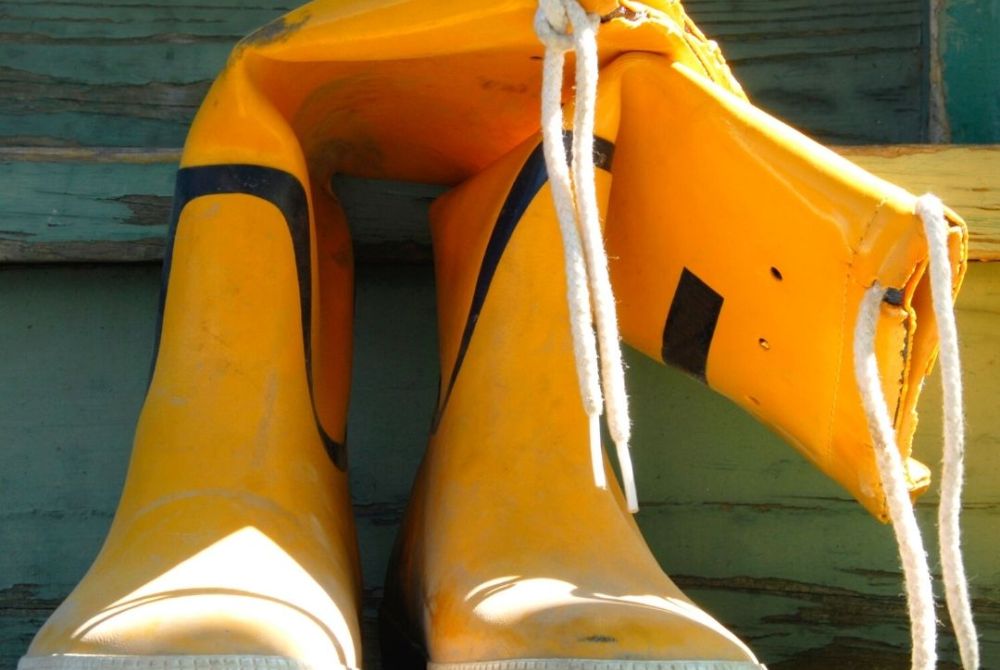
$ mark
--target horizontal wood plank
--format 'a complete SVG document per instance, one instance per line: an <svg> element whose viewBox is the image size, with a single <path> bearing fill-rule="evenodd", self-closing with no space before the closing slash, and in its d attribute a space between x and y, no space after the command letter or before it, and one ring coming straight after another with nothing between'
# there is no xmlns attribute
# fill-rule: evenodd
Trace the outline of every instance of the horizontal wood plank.
<svg viewBox="0 0 1000 670"><path fill-rule="evenodd" d="M693 380L626 349L634 428L632 444L641 502L638 522L655 556L689 596L750 643L772 670L901 669L908 668L909 639L899 564L891 528L877 522L779 438L740 409ZM5 435L0 457L0 576L0 667L12 669L41 623L82 576L105 536L120 494L136 420L146 388L160 281L158 267L134 266L4 268L0 349L18 354L0 357L0 434ZM388 556L427 438L427 417L434 407L438 380L433 273L428 266L359 266L350 419L351 483L361 547L368 621L379 597ZM995 342L1000 320L1000 264L974 264L956 304L966 378L968 441L963 523L965 555L986 669L1000 667L1000 565L996 560L996 538L1000 536L1000 435L995 400L1000 391ZM940 383L935 376L925 386L915 452L925 463L939 463L941 450ZM921 499L918 514L932 558L938 554L934 540L936 488ZM942 670L956 668L954 640L941 628ZM365 642L375 648L374 626L367 627Z"/></svg>
<svg viewBox="0 0 1000 670"><path fill-rule="evenodd" d="M0 2L0 144L51 146L116 146L173 147L181 145L197 107L237 39L300 4L292 0L253 0L252 4L226 0L211 0L202 3L144 2L117 0L106 2L8 0Z"/></svg>
<svg viewBox="0 0 1000 670"><path fill-rule="evenodd" d="M237 39L301 3L287 0L255 0L250 4L227 0L211 0L201 3L156 1L0 0L0 145L173 147L181 145L198 105ZM922 37L924 14L919 0L844 0L834 3L793 0L688 0L684 5L709 36L717 39L752 98L767 110L823 140L849 144L915 142L926 140L926 91Z"/></svg>
<svg viewBox="0 0 1000 670"><path fill-rule="evenodd" d="M1000 145L973 145L969 146L937 145L900 146L838 148L839 152L871 172L918 194L933 192L968 222L970 234L969 255L971 260L988 261L1000 260Z"/></svg>
<svg viewBox="0 0 1000 670"><path fill-rule="evenodd" d="M828 143L857 144L915 142L926 141L927 76L924 64L924 12L921 2L913 0L814 2L799 0L685 0L684 6L708 37L718 41L733 70L754 103L797 128Z"/></svg>
<svg viewBox="0 0 1000 670"><path fill-rule="evenodd" d="M0 150L0 183L4 184L0 198L5 206L0 209L0 263L60 262L114 262L162 260L171 207L179 151L173 150L142 152L119 149L75 149L19 148ZM422 262L430 260L430 243L427 216L428 204L446 189L440 186L343 178L335 180L335 187L351 223L358 260L369 262Z"/></svg>
<svg viewBox="0 0 1000 670"><path fill-rule="evenodd" d="M111 262L159 260L162 256L179 153L176 149L140 150L121 148L21 148L0 148L0 183L4 183L0 216L0 262L106 261ZM933 191L968 221L970 228L970 259L988 261L1000 259L1000 146L901 146L841 147L838 151L872 172L917 193ZM430 258L427 207L445 189L439 186L338 177L335 185L351 224L358 258L363 261L423 261Z"/></svg>

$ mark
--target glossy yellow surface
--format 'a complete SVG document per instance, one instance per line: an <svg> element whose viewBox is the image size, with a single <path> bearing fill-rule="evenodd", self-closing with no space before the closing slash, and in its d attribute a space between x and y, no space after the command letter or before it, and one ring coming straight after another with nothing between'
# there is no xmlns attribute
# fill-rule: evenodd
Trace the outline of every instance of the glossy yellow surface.
<svg viewBox="0 0 1000 670"><path fill-rule="evenodd" d="M538 140L541 47L531 27L536 4L527 0L487 3L340 0L313 2L242 41L208 94L184 147L183 168L243 164L279 170L301 184L308 198L310 321L303 318L295 250L287 219L275 205L249 194L205 195L186 204L177 227L158 360L139 425L128 480L108 541L87 577L39 633L28 654L285 656L321 667L359 667L358 572L346 477L324 452L320 429L343 442L350 360L351 260L345 221L327 187L333 173L463 185L439 202L433 214L444 380L451 375L487 239L512 182ZM666 316L682 267L694 272L725 299L707 361L707 382L774 428L880 517L885 512L850 365L850 335L861 291L875 280L904 292L901 307L884 307L878 352L904 455L908 455L917 393L936 349L924 272L926 253L910 195L850 165L748 104L714 45L704 39L676 3L593 0L583 3L601 14L599 136L616 143L613 172L598 175L624 339L659 359ZM750 650L680 593L653 559L616 490L594 488L569 338L561 250L548 187L537 191L499 263L461 370L420 474L393 574L401 621L436 662L542 657L752 660ZM964 229L955 218L953 253L957 285L964 265ZM911 460L912 488L926 487L926 473Z"/></svg>
<svg viewBox="0 0 1000 670"><path fill-rule="evenodd" d="M543 48L532 30L536 4L530 0L477 3L382 0L363 2L321 1L308 4L245 39L210 92L188 137L184 165L242 161L276 166L270 153L285 154L289 142L299 147L315 179L338 171L358 176L453 184L478 172L535 133L539 126L540 60ZM736 92L740 90L713 43L703 40L678 3L661 0L644 5L593 0L582 4L607 16L619 5L641 7L647 19L639 25L621 17L602 24L600 35L601 61L607 63L628 50L662 53ZM237 110L224 102L234 97L245 101ZM252 130L257 137L247 144L246 133Z"/></svg>
<svg viewBox="0 0 1000 670"><path fill-rule="evenodd" d="M919 389L932 361L937 341L925 272L927 253L920 220L913 214L914 196L875 177L679 65L644 56L628 56L629 75L623 78L621 119L606 237L624 339L648 355L660 358L665 315L685 267L720 294L724 301L708 354L706 382L778 432L882 519L887 513L853 371L853 331L863 291L875 281L904 293L900 306L883 305L877 344L884 391L895 419L903 456L909 456ZM965 227L953 216L952 254L956 289L965 266ZM915 495L928 487L928 473L920 463L909 461L909 484ZM651 132L645 120L655 117L662 128L682 131Z"/></svg>
<svg viewBox="0 0 1000 670"><path fill-rule="evenodd" d="M616 484L609 491L595 488L589 459L587 423L579 398L570 337L561 242L548 186L543 186L531 201L503 253L454 388L432 440L413 495L387 597L397 609L397 625L423 635L429 658L437 663L533 658L755 661L751 652L731 633L685 597L660 568L625 506ZM450 379L484 253L508 190L539 138L534 138L442 199L432 209L443 379ZM614 63L602 75L599 135L613 140L621 68ZM598 186L606 201L611 175L601 171Z"/></svg>
<svg viewBox="0 0 1000 670"><path fill-rule="evenodd" d="M878 515L884 517L883 498L852 370L851 335L863 290L875 281L902 290L902 305L884 307L878 343L885 393L894 407L907 455L915 398L936 346L924 275L926 251L912 196L855 167L681 65L651 54L620 57L602 71L596 134L615 143L612 173L598 172L606 204L606 233L624 339L657 360L661 355L665 320L683 269L693 272L722 296L722 308L708 354L706 381L781 433ZM543 187L524 214L500 260L454 388L442 387L442 417L422 469L403 536L389 597L401 600L401 628L422 630L431 659L441 662L527 657L616 658L747 658L747 651L678 604L686 601L652 561L633 525L623 517L618 495L593 488L588 469L586 421L580 406L569 336L561 248L547 187ZM433 211L443 381L449 379L460 355L462 336L491 234L505 198L538 138L533 139L438 202ZM955 220L953 249L957 286L963 267L964 228ZM926 486L925 469L910 462L911 485L915 492Z"/></svg>
<svg viewBox="0 0 1000 670"><path fill-rule="evenodd" d="M248 195L216 195L195 199L184 209L177 231L158 361L139 424L126 486L107 543L89 573L38 634L27 655L69 654L136 655L234 654L290 657L315 663L317 667L358 667L360 659L357 558L345 473L337 469L324 451L312 412L304 362L297 282L289 230L278 208ZM327 335L315 370L349 360L349 322L322 318L316 328ZM318 300L332 315L351 299L349 275L333 262L321 263L317 278L330 278ZM347 386L338 379L322 393L323 412L342 439ZM319 247L350 253L326 231Z"/></svg>
<svg viewBox="0 0 1000 670"><path fill-rule="evenodd" d="M67 654L145 656L223 655L287 657L321 669L361 667L359 565L346 473L336 467L323 447L319 425L337 442L344 442L350 372L353 269L347 224L326 183L311 183L294 135L269 110L260 93L224 74L215 90L226 89L223 97L205 104L182 162L188 167L208 152L217 163L247 163L278 168L295 176L305 190L310 205L308 254L311 261L311 398L294 246L287 217L272 203L248 194L207 195L190 201L182 210L176 230L158 357L138 428L129 472L121 502L105 546L83 581L42 628L28 651L29 657ZM228 134L236 126L244 135L239 150L228 154L208 138Z"/></svg>

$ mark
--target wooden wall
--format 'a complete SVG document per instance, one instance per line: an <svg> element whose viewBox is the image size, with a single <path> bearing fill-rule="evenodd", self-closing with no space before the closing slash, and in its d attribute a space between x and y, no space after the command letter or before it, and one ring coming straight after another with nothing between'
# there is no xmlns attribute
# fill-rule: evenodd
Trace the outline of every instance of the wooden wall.
<svg viewBox="0 0 1000 670"><path fill-rule="evenodd" d="M121 0L98 2L85 0L37 1L0 1L0 77L5 91L0 103L0 143L7 146L177 148L182 144L188 124L208 86L237 38L297 5L286 0L207 0L201 3ZM684 3L706 32L721 41L737 72L764 106L791 118L804 127L838 143L916 142L925 140L927 84L925 43L926 22L923 4L909 0L843 0L833 3L803 0L695 0Z"/></svg>
<svg viewBox="0 0 1000 670"><path fill-rule="evenodd" d="M236 38L294 6L277 0L206 0L200 3L127 0L0 0L0 261L0 478L0 668L13 668L37 627L80 577L99 547L117 501L149 366L163 241L176 161L188 122ZM752 419L695 383L629 351L629 389L635 400L636 456L643 506L638 520L662 564L692 596L751 642L772 669L908 668L907 625L893 535ZM757 103L829 142L848 145L927 142L932 98L929 9L916 0L689 0L686 5L705 31L718 40ZM392 187L347 179L341 184L359 243L357 346L351 413L352 483L363 551L368 615L378 599L387 554L424 441L437 383L432 272L426 262L425 206L439 187ZM1000 449L995 398L1000 397L996 340L1000 327L1000 264L977 262L972 267L958 306L969 398L969 480L964 524L975 608L983 638L984 667L1000 668ZM939 9L943 91L949 130L956 141L999 142L998 1L949 0ZM975 208L978 258L995 259L1000 198L982 199L998 189L996 149L983 148L973 169L966 149L948 159L951 186ZM917 452L929 464L939 460L936 378L925 391ZM850 151L891 175L900 151L864 148ZM918 511L930 539L936 498L932 490ZM953 640L945 634L941 649L954 662ZM926 159L936 167L943 153Z"/></svg>

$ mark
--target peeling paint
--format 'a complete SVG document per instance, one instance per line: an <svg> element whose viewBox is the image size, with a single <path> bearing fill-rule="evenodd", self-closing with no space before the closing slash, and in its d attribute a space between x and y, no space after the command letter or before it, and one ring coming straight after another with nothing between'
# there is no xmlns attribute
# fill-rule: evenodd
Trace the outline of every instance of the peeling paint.
<svg viewBox="0 0 1000 670"><path fill-rule="evenodd" d="M132 214L121 222L125 225L136 226L167 226L170 216L173 197L153 195L134 194L111 198L110 200L126 205Z"/></svg>
<svg viewBox="0 0 1000 670"><path fill-rule="evenodd" d="M299 12L295 17L291 14L280 17L266 24L241 40L238 46L245 47L253 46L258 47L287 41L293 35L308 23L311 17L308 12Z"/></svg>

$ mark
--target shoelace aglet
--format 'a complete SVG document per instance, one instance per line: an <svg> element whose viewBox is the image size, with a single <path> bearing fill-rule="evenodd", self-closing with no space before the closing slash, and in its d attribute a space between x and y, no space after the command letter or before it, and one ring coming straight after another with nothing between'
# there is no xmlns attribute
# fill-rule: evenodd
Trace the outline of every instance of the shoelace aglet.
<svg viewBox="0 0 1000 670"><path fill-rule="evenodd" d="M591 460L595 485L600 489L607 489L607 481L601 437L600 422L600 416L595 413L588 416Z"/></svg>
<svg viewBox="0 0 1000 670"><path fill-rule="evenodd" d="M617 456L621 470L623 485L627 506L630 513L637 513L639 509L636 484L631 459L629 452L629 446L627 441L616 442Z"/></svg>

